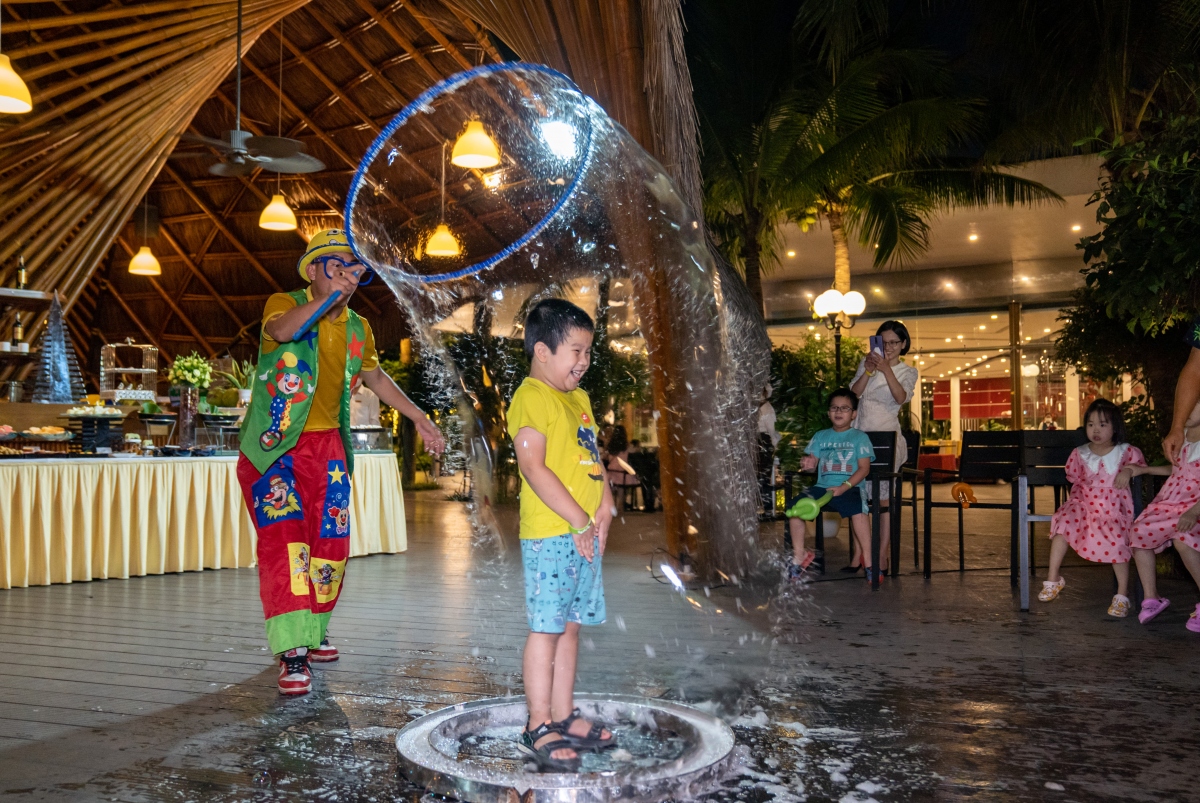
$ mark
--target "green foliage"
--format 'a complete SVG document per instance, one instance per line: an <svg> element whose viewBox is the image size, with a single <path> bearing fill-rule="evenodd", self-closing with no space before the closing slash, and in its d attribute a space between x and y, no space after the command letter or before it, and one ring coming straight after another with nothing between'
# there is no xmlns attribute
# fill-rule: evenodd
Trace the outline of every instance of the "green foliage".
<svg viewBox="0 0 1200 803"><path fill-rule="evenodd" d="M1128 442L1140 449L1150 465L1164 465L1168 462L1162 452L1162 433L1164 422L1169 429L1170 420L1163 422L1160 412L1152 408L1146 396L1138 396L1120 405L1125 425Z"/></svg>
<svg viewBox="0 0 1200 803"><path fill-rule="evenodd" d="M224 378L236 389L250 389L253 378L253 374L256 369L255 364L247 360L241 361L235 360L232 361L231 371L227 372L221 371L215 371L216 374Z"/></svg>
<svg viewBox="0 0 1200 803"><path fill-rule="evenodd" d="M1126 143L1119 140L1102 154L1111 171L1091 200L1097 207L1097 221L1104 225L1100 233L1080 241L1085 261L1089 263L1084 275L1090 298L1102 305L1110 318L1124 323L1131 332L1153 336L1191 319L1200 303L1200 161L1195 157L1200 148L1200 117L1176 116L1166 120L1163 129L1151 137Z"/></svg>
<svg viewBox="0 0 1200 803"><path fill-rule="evenodd" d="M773 349L771 373L773 389L772 401L777 417L776 429L782 435L776 453L784 470L797 470L805 447L814 433L829 426L826 397L835 387L835 352L832 338L817 339L810 336L801 347L778 346ZM842 384L848 384L866 351L864 341L844 336L842 343Z"/></svg>
<svg viewBox="0 0 1200 803"><path fill-rule="evenodd" d="M805 2L793 20L800 37L779 36L779 21L788 3L706 0L689 23L689 55L702 137L705 218L724 256L743 273L753 294L759 286L758 273L778 263L781 224L791 221L805 230L822 218L839 237L843 231L873 252L875 267L907 264L928 249L928 219L940 208L1028 203L1062 199L1044 186L1000 172L992 165L954 156L968 151L978 132L981 118L977 102L955 95L953 78L940 55L927 49L889 47L886 2Z"/></svg>

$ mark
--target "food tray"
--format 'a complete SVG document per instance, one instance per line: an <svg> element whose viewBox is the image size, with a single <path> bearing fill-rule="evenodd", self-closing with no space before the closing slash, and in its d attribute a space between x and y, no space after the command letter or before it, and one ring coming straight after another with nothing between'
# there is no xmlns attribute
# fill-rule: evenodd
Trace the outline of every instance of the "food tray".
<svg viewBox="0 0 1200 803"><path fill-rule="evenodd" d="M46 434L38 434L26 432L22 432L20 436L30 440L52 442L59 442L68 441L74 438L74 433L69 432Z"/></svg>

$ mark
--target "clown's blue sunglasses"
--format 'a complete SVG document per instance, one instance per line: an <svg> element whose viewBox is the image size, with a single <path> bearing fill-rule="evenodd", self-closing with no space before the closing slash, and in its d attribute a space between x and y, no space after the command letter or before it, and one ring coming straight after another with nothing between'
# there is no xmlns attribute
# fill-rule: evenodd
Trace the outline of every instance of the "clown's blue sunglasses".
<svg viewBox="0 0 1200 803"><path fill-rule="evenodd" d="M329 270L329 263L333 261L335 270L344 270L356 277L359 286L369 285L375 276L375 272L357 260L347 262L337 255L327 255L313 260L320 262L327 278L333 278Z"/></svg>

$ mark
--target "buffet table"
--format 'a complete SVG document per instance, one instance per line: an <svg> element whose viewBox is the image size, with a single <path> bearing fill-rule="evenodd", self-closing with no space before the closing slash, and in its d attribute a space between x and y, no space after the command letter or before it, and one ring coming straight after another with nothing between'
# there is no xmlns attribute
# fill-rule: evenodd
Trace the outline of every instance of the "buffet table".
<svg viewBox="0 0 1200 803"><path fill-rule="evenodd" d="M255 534L236 476L236 456L197 458L115 458L25 459L0 461L0 589L197 570L254 566ZM406 551L405 515L398 464L394 453L356 453L351 506L351 556Z"/></svg>

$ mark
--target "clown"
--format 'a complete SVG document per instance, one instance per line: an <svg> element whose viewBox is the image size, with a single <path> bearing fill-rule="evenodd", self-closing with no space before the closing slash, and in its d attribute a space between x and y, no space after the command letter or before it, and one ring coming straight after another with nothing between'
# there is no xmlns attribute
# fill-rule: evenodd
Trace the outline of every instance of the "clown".
<svg viewBox="0 0 1200 803"><path fill-rule="evenodd" d="M358 287L371 279L372 271L355 257L345 231L333 229L315 234L296 268L309 287L270 296L263 314L255 391L242 426L238 478L255 523L260 592L270 650L280 658L279 693L287 695L307 694L311 687L310 662L337 661L339 652L329 643L326 628L339 596L349 552L349 512L353 455L350 434L350 394L359 381L378 395L380 401L412 420L428 448L440 454L444 447L441 433L380 368L370 325L347 306ZM297 580L302 563L312 567L311 582Z"/></svg>

